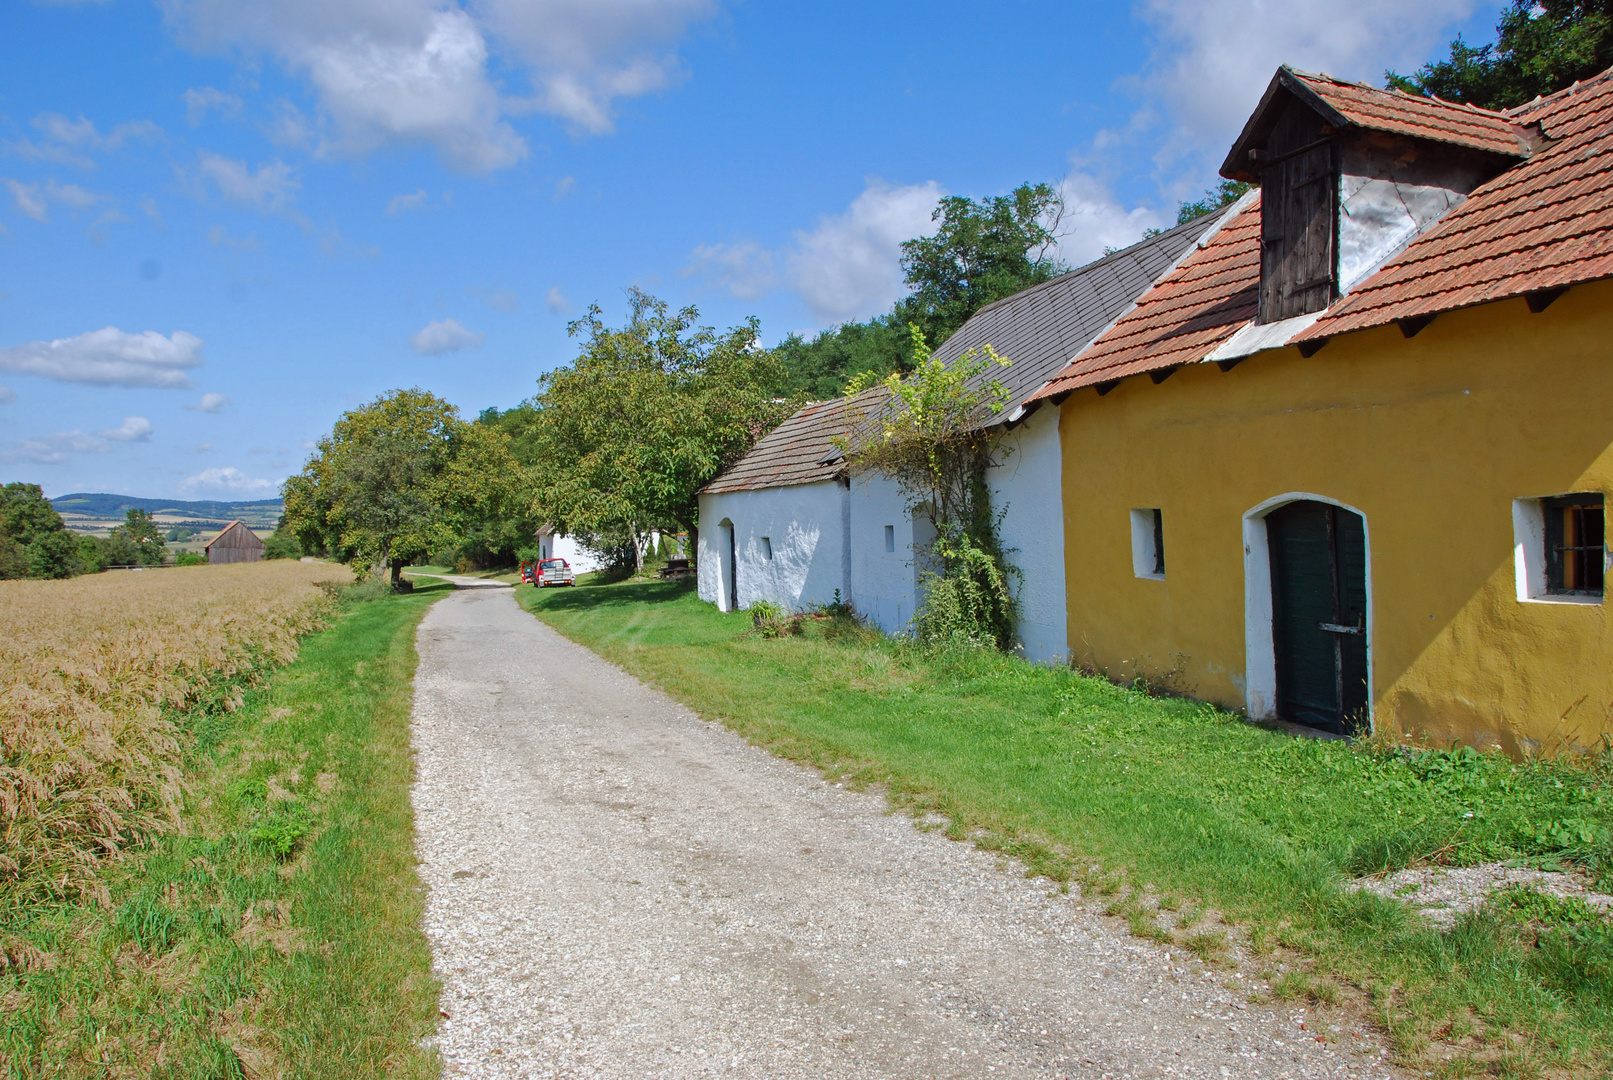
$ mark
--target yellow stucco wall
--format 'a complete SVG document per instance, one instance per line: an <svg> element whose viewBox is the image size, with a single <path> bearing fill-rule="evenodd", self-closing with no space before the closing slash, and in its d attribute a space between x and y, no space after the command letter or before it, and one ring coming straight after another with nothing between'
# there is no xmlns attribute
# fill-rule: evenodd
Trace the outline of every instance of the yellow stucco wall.
<svg viewBox="0 0 1613 1080"><path fill-rule="evenodd" d="M1292 348L1256 356L1223 374L1212 364L1191 365L1156 386L1147 378L1129 378L1105 397L1081 389L1061 405L1069 638L1073 660L1118 678L1146 675L1199 697L1240 709L1246 705L1244 514L1265 501L1292 491L1322 496L1354 508L1366 518L1369 551L1371 689L1375 727L1417 738L1500 746L1515 755L1588 745L1613 732L1613 635L1606 606L1517 600L1512 501L1575 491L1613 491L1613 282L1575 287L1538 316L1520 298L1442 315L1411 340L1391 326L1337 338L1308 360ZM1167 579L1138 579L1132 571L1130 509L1162 508Z"/></svg>

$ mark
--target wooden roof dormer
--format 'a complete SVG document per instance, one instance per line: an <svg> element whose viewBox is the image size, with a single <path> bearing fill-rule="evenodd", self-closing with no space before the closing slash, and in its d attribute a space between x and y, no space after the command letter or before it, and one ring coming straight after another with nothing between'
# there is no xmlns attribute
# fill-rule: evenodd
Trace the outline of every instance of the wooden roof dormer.
<svg viewBox="0 0 1613 1080"><path fill-rule="evenodd" d="M1530 156L1542 141L1537 130L1522 126L1504 114L1300 72L1286 66L1279 69L1223 164L1220 174L1262 187L1262 257L1258 322L1273 323L1322 311L1462 201L1477 186Z"/></svg>

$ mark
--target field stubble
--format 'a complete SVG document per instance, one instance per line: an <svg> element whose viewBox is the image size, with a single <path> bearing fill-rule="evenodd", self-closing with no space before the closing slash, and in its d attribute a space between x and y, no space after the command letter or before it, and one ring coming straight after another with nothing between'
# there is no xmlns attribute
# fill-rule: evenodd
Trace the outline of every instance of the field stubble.
<svg viewBox="0 0 1613 1080"><path fill-rule="evenodd" d="M238 704L241 684L296 657L298 638L326 622L333 609L332 591L351 576L341 565L271 562L85 576L65 581L0 582L0 910L43 899L99 894L98 865L134 840L176 826L181 793L181 740L169 715L214 698L226 710ZM0 948L0 969L20 958Z"/></svg>

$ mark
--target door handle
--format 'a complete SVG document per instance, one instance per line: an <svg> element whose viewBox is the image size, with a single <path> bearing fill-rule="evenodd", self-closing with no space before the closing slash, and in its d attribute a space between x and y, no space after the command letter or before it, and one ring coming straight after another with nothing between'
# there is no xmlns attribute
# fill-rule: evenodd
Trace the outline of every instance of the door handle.
<svg viewBox="0 0 1613 1080"><path fill-rule="evenodd" d="M1331 633L1354 635L1359 636L1364 635L1364 627L1356 625L1345 625L1326 622L1319 622L1318 626L1320 630Z"/></svg>

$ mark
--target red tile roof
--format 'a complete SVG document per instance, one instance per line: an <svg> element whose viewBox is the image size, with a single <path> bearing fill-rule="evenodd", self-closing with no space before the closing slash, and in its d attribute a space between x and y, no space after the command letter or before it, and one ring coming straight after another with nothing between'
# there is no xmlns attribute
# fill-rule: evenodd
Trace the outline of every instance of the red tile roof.
<svg viewBox="0 0 1613 1080"><path fill-rule="evenodd" d="M1475 190L1469 198L1353 290L1289 343L1316 342L1338 334L1613 276L1613 75L1613 70L1505 114L1510 123L1539 126L1547 141L1527 159ZM1153 373L1202 359L1256 315L1260 252L1259 202L1254 201L1138 301L1138 305L1030 399L1041 399L1136 374ZM1350 84L1364 96L1392 101L1405 96Z"/></svg>
<svg viewBox="0 0 1613 1080"><path fill-rule="evenodd" d="M1588 81L1512 111L1511 116L1522 123L1538 122L1551 142L1525 162L1492 179L1337 304L1298 340L1313 340L1386 323L1613 276L1613 73L1613 69Z"/></svg>
<svg viewBox="0 0 1613 1080"><path fill-rule="evenodd" d="M1258 193L1197 250L1191 253L1138 300L1137 305L1030 399L1037 400L1132 375L1157 371L1200 360L1254 317L1257 312L1261 229Z"/></svg>
<svg viewBox="0 0 1613 1080"><path fill-rule="evenodd" d="M1504 114L1471 106L1338 80L1325 75L1313 75L1288 68L1289 75L1353 126L1478 149L1513 157L1525 156L1529 150L1528 139L1517 123Z"/></svg>

